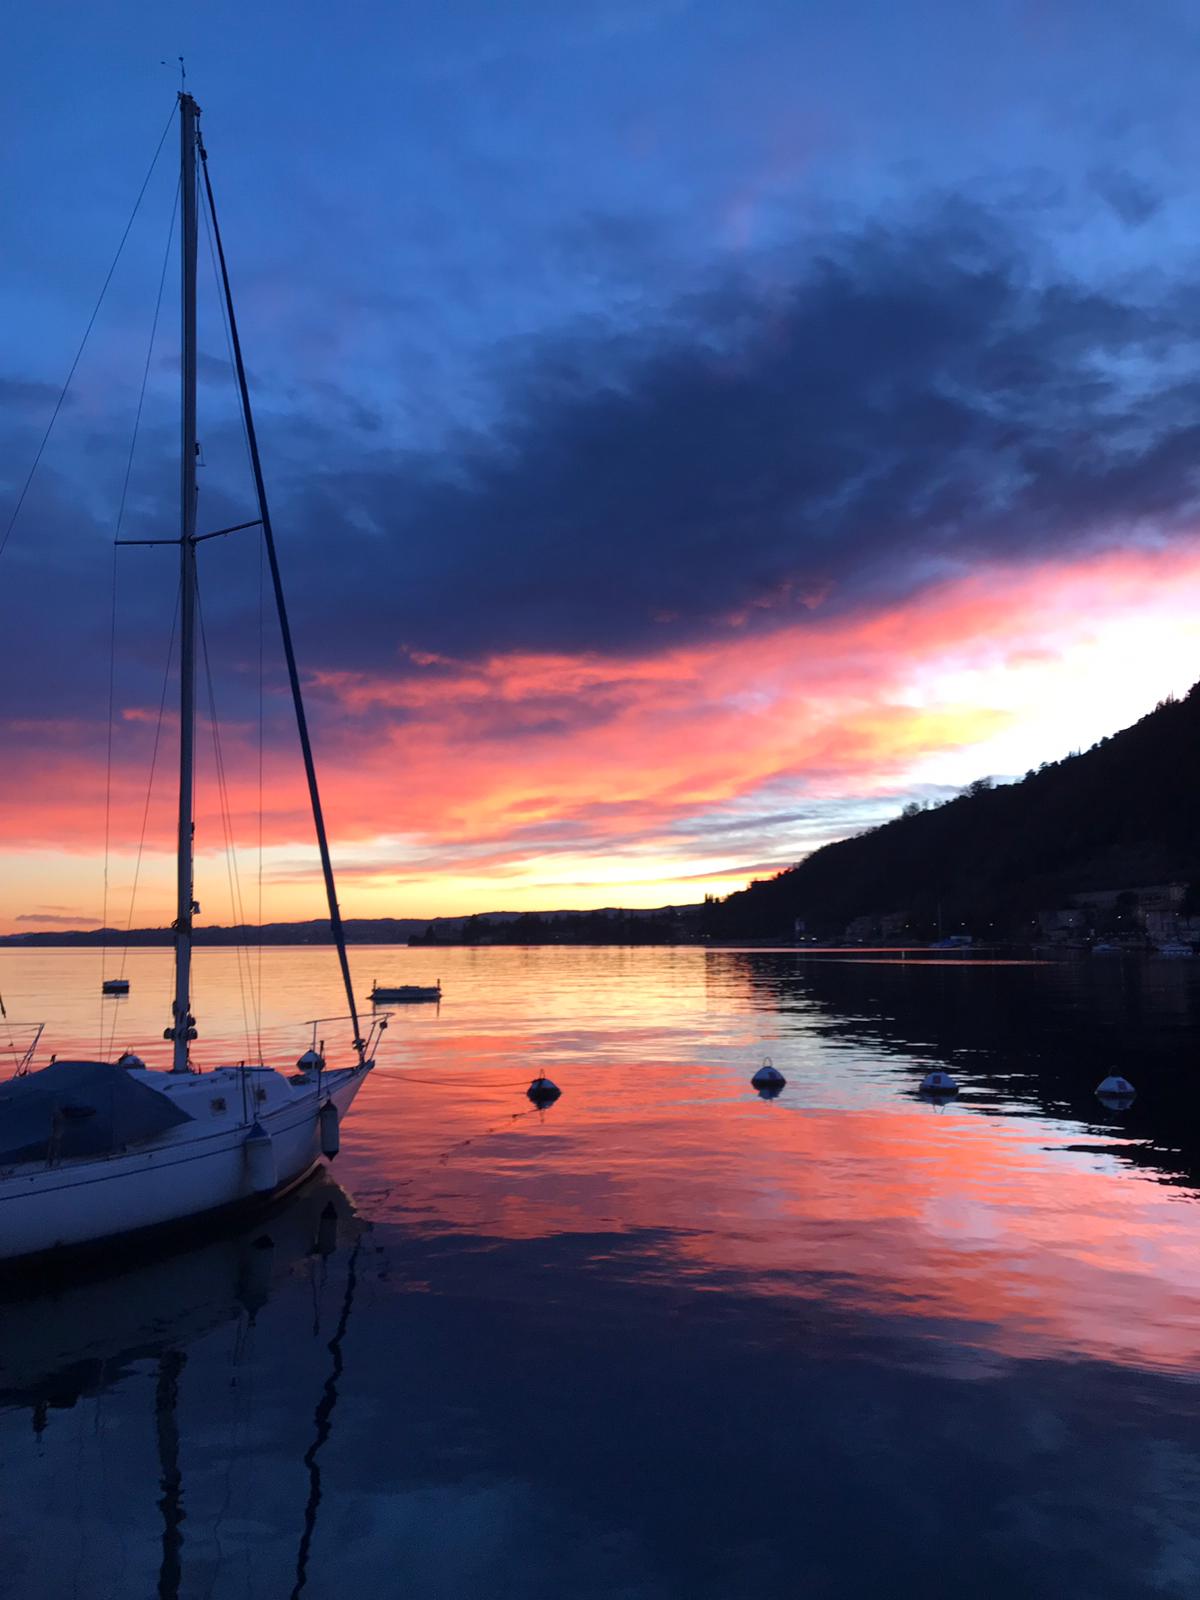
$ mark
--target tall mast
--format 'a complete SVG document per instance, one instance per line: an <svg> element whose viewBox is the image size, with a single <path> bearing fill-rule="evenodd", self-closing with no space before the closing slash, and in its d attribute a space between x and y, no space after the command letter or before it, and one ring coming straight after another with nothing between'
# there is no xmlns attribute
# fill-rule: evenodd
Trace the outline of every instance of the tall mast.
<svg viewBox="0 0 1200 1600"><path fill-rule="evenodd" d="M194 897L193 885L195 684L196 504L196 310L197 210L196 159L198 106L188 93L180 93L182 236L182 364L181 511L181 571L180 764L177 860L177 903L175 927L175 990L172 1025L164 1035L173 1041L172 1071L187 1072L189 1040L195 1033L190 1007L190 975Z"/></svg>

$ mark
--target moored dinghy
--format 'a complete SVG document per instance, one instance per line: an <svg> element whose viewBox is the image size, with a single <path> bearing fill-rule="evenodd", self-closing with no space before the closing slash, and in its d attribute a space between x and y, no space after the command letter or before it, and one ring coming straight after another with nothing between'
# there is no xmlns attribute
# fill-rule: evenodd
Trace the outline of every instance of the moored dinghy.
<svg viewBox="0 0 1200 1600"><path fill-rule="evenodd" d="M437 1003L441 1001L442 993L440 981L431 986L414 985L384 986L376 982L373 986L369 997L373 1005L400 1003Z"/></svg>
<svg viewBox="0 0 1200 1600"><path fill-rule="evenodd" d="M181 527L179 595L180 682L177 883L172 1018L162 1037L171 1045L171 1070L152 1070L128 1049L117 1062L63 1061L31 1072L29 1051L12 1079L0 1089L0 1263L124 1238L273 1199L302 1180L336 1147L341 1122L373 1063L371 1052L385 1023L380 1018L363 1037L354 999L306 719L284 600L220 231L193 98L181 92L182 351ZM349 1012L354 1063L330 1069L314 1045L288 1074L260 1064L225 1066L201 1073L190 1060L197 1029L191 1009L193 898L197 546L212 535L196 533L196 275L198 223L197 155L203 162L203 187L216 251L258 505L258 520L239 526L260 528L271 575L332 924ZM127 979L105 981L104 993L128 992Z"/></svg>

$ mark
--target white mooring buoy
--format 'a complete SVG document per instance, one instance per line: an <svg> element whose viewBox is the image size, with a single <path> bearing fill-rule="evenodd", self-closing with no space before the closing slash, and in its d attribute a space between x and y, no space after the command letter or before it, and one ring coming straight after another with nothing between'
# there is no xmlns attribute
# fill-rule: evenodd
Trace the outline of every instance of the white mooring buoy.
<svg viewBox="0 0 1200 1600"><path fill-rule="evenodd" d="M959 1085L944 1069L933 1069L925 1076L920 1086L920 1093L930 1097L949 1097L957 1094Z"/></svg>
<svg viewBox="0 0 1200 1600"><path fill-rule="evenodd" d="M770 1056L765 1056L761 1066L752 1076L751 1083L762 1096L770 1098L779 1093L786 1084L786 1078L774 1065Z"/></svg>
<svg viewBox="0 0 1200 1600"><path fill-rule="evenodd" d="M531 1082L526 1092L528 1097L538 1107L549 1105L559 1098L561 1091L555 1083L543 1074Z"/></svg>
<svg viewBox="0 0 1200 1600"><path fill-rule="evenodd" d="M1136 1096L1136 1090L1129 1080L1118 1074L1110 1074L1096 1087L1095 1094L1102 1104L1111 1109L1122 1109L1128 1107Z"/></svg>
<svg viewBox="0 0 1200 1600"><path fill-rule="evenodd" d="M323 1056L314 1048L310 1048L299 1057L296 1064L298 1070L302 1072L317 1071L323 1070L325 1065Z"/></svg>

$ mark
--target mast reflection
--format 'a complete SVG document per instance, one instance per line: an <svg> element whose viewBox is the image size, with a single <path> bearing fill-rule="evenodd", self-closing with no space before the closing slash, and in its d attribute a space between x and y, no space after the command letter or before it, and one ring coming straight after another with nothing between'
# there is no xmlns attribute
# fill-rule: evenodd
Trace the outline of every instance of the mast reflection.
<svg viewBox="0 0 1200 1600"><path fill-rule="evenodd" d="M153 1362L153 1436L160 1551L156 1591L161 1600L177 1600L186 1585L188 1443L199 1437L180 1423L180 1407L190 1399L208 1417L216 1397L210 1365L190 1368L189 1348L228 1325L236 1334L227 1359L235 1370L228 1382L235 1387L246 1343L268 1302L290 1281L308 1282L314 1309L313 1335L321 1336L322 1290L333 1257L349 1249L348 1278L335 1332L327 1347L334 1360L316 1406L316 1436L303 1457L311 1486L302 1526L296 1593L303 1587L306 1559L315 1531L321 1495L317 1455L329 1435L343 1362L341 1350L353 1304L357 1262L365 1229L346 1193L322 1170L308 1185L254 1221L209 1237L205 1242L116 1268L91 1267L85 1279L69 1283L61 1273L40 1292L32 1280L8 1284L0 1293L0 1410L28 1410L39 1449L55 1429L55 1416L74 1409L85 1398L96 1402L96 1434L103 1435L101 1399Z"/></svg>

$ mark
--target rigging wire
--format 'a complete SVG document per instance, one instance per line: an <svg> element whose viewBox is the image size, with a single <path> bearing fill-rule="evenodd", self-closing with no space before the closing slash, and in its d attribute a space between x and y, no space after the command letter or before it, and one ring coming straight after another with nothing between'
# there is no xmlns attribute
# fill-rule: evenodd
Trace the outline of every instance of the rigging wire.
<svg viewBox="0 0 1200 1600"><path fill-rule="evenodd" d="M257 443L246 373L240 346L230 284L205 149L201 139L199 149L213 237L219 262L253 475L261 519L261 529L270 569L282 642L328 904L331 931L335 945L354 1032L353 1047L361 1065L365 1062L366 1041L362 1037L345 939L344 927L337 899L335 879L307 719L289 621Z"/></svg>
<svg viewBox="0 0 1200 1600"><path fill-rule="evenodd" d="M136 447L144 405L168 267L178 211L182 179L177 181L158 288L130 446L126 464L114 535L119 536L123 523Z"/></svg>
<svg viewBox="0 0 1200 1600"><path fill-rule="evenodd" d="M253 477L253 458L246 421L237 385L236 366L227 311L208 209L205 205L198 208L203 219L213 273L232 382L237 403L237 410L242 436L246 451L247 463Z"/></svg>
<svg viewBox="0 0 1200 1600"><path fill-rule="evenodd" d="M258 541L259 561L258 584L258 760L257 923L259 931L256 959L256 984L251 987L257 998L255 1012L259 1027L257 1040L258 1058L262 1062L261 1015L263 943L262 939L264 826L263 819L265 720L264 716L265 558L265 540L260 530ZM203 220L227 355L247 464L253 479L254 463L245 414L237 384L237 372L229 319L208 208L202 205L199 210ZM250 969L250 956L247 950L247 968Z"/></svg>
<svg viewBox="0 0 1200 1600"><path fill-rule="evenodd" d="M218 797L225 840L227 874L230 893L231 909L235 924L245 927L245 917L235 848L229 792L222 746L200 589L198 582L196 587L197 615L209 701L209 713L218 790ZM248 1055L251 1054L253 1041L250 1023L250 1008L254 1011L256 1026L254 1033L259 1033L259 1008L254 993L249 951L239 943L234 946ZM251 1006L247 1007L247 983L249 979ZM243 954L246 970L243 974Z"/></svg>
<svg viewBox="0 0 1200 1600"><path fill-rule="evenodd" d="M244 925L244 915L232 828L232 822L207 640L197 586L197 608L209 702L209 716L218 789L218 800L225 843L227 876L229 887L232 919L235 925ZM243 966L243 947L239 942L234 947L243 1017L244 1031L248 1056L251 1050L251 1033L247 1003L247 986ZM245 954L247 969L249 965L248 950Z"/></svg>
<svg viewBox="0 0 1200 1600"><path fill-rule="evenodd" d="M181 188L181 179L176 186L143 372L114 530L111 601L106 765L102 931L107 928L110 876L110 860L113 744L114 728L118 577L118 540L122 529L135 453L141 422L174 233ZM106 969L107 943L101 943L101 979L103 984ZM104 1030L103 991L102 986L101 1041L103 1047Z"/></svg>
<svg viewBox="0 0 1200 1600"><path fill-rule="evenodd" d="M168 133L174 121L176 110L173 106L121 237L96 302L48 423L3 534L0 538L0 556L2 556L20 513L63 404L136 217Z"/></svg>
<svg viewBox="0 0 1200 1600"><path fill-rule="evenodd" d="M127 937L132 926L145 844L156 769L171 673L171 666L180 617L180 589L178 585L165 665L145 800L139 841L135 858L135 864L125 931ZM127 941L122 952L118 976L124 977L129 947ZM108 1046L110 1053L115 1040L116 1027L119 1018L114 1007L112 1034Z"/></svg>

